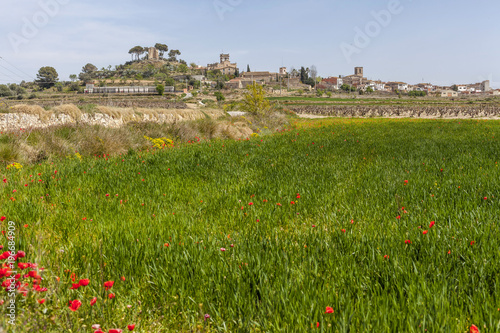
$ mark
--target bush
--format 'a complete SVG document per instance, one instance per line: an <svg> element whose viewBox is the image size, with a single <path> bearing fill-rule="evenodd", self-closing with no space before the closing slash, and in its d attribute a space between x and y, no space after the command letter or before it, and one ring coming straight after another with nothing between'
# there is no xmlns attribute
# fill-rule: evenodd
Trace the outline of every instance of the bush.
<svg viewBox="0 0 500 333"><path fill-rule="evenodd" d="M214 93L215 98L216 96L217 102L221 102L225 101L225 98L223 94L219 91L218 91Z"/></svg>
<svg viewBox="0 0 500 333"><path fill-rule="evenodd" d="M269 101L265 97L265 91L261 85L254 84L247 86L247 91L245 94L241 103L241 110L255 115L267 115L270 111L270 105Z"/></svg>
<svg viewBox="0 0 500 333"><path fill-rule="evenodd" d="M410 91L408 94L408 96L413 97L423 97L427 96L427 92L425 91Z"/></svg>
<svg viewBox="0 0 500 333"><path fill-rule="evenodd" d="M9 97L13 95L13 93L9 88L7 85L0 85L0 97Z"/></svg>
<svg viewBox="0 0 500 333"><path fill-rule="evenodd" d="M156 91L157 91L159 95L163 95L165 90L165 88L162 84L158 84L156 87Z"/></svg>

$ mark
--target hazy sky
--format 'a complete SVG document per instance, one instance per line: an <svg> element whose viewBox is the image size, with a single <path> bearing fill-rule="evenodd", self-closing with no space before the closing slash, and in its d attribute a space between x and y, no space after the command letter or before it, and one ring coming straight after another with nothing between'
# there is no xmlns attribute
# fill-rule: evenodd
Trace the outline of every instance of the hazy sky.
<svg viewBox="0 0 500 333"><path fill-rule="evenodd" d="M121 64L130 59L128 50L136 45L151 46L160 41L182 52L181 59L201 65L218 61L221 51L227 52L243 71L249 63L252 70L277 71L282 66L299 68L316 65L320 76L352 75L354 66L363 66L365 74L369 79L398 80L411 83L430 82L437 84L471 83L489 79L494 87L500 88L500 19L500 2L496 0L443 0L439 1L421 0L193 0L186 1L161 0L108 0L104 1L88 0L0 0L0 58L0 83L34 79L39 68L43 66L54 66L62 80L68 80L69 74L77 74L88 61L100 68Z"/></svg>

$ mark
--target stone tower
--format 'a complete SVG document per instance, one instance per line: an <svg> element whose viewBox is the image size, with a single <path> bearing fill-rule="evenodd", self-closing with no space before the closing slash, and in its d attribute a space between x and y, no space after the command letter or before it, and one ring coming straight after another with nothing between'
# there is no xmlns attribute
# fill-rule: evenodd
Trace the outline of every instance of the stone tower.
<svg viewBox="0 0 500 333"><path fill-rule="evenodd" d="M159 54L158 50L154 47L150 47L148 50L148 60L159 60Z"/></svg>
<svg viewBox="0 0 500 333"><path fill-rule="evenodd" d="M221 64L225 62L229 62L229 59L230 55L228 54L221 54L220 57L220 62Z"/></svg>
<svg viewBox="0 0 500 333"><path fill-rule="evenodd" d="M488 80L481 82L481 89L484 93L485 92L491 91L490 85L490 81Z"/></svg>
<svg viewBox="0 0 500 333"><path fill-rule="evenodd" d="M363 67L355 67L355 74L356 76L360 76L363 77Z"/></svg>

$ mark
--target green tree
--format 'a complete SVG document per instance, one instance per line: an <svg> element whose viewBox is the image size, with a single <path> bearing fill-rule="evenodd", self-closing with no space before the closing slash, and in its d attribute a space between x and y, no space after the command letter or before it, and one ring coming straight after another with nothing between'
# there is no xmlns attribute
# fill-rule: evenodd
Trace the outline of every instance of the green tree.
<svg viewBox="0 0 500 333"><path fill-rule="evenodd" d="M134 46L136 47L131 48L128 53L132 55L132 60L134 59L134 55L136 56L136 60L139 60L141 55L145 52L145 49L143 47L139 46Z"/></svg>
<svg viewBox="0 0 500 333"><path fill-rule="evenodd" d="M188 70L188 66L184 64L180 64L178 67L179 72L184 73L186 73Z"/></svg>
<svg viewBox="0 0 500 333"><path fill-rule="evenodd" d="M454 91L458 91L458 86L455 84L451 86L451 89Z"/></svg>
<svg viewBox="0 0 500 333"><path fill-rule="evenodd" d="M0 85L0 97L9 97L13 95L13 92L11 91L7 85L2 85L4 84Z"/></svg>
<svg viewBox="0 0 500 333"><path fill-rule="evenodd" d="M159 95L163 95L165 90L165 88L162 84L158 84L156 87L156 89Z"/></svg>
<svg viewBox="0 0 500 333"><path fill-rule="evenodd" d="M243 100L240 105L241 110L250 113L250 114L263 116L269 114L270 110L270 105L269 101L265 97L265 92L262 86L255 83L246 87L247 91L244 95Z"/></svg>
<svg viewBox="0 0 500 333"><path fill-rule="evenodd" d="M40 88L45 89L53 87L58 81L58 74L54 67L47 66L39 69L39 71L37 75L37 80L36 78L35 82Z"/></svg>
<svg viewBox="0 0 500 333"><path fill-rule="evenodd" d="M340 88L342 90L347 92L351 92L356 91L356 88L347 84L344 83Z"/></svg>
<svg viewBox="0 0 500 333"><path fill-rule="evenodd" d="M168 53L169 59L167 60L172 61L177 61L177 56L181 55L181 52L178 50L172 50Z"/></svg>
<svg viewBox="0 0 500 333"><path fill-rule="evenodd" d="M221 102L225 101L225 97L224 96L220 91L216 91L214 94L215 98L216 96L217 102Z"/></svg>
<svg viewBox="0 0 500 333"><path fill-rule="evenodd" d="M159 57L163 59L164 53L168 51L168 46L165 44L157 43L156 42L155 47L159 52Z"/></svg>
<svg viewBox="0 0 500 333"><path fill-rule="evenodd" d="M308 75L306 69L303 67L301 67L300 72L300 82L304 84L306 84L307 78L308 80Z"/></svg>
<svg viewBox="0 0 500 333"><path fill-rule="evenodd" d="M250 72L250 68L248 63L247 66L247 72Z"/></svg>
<svg viewBox="0 0 500 333"><path fill-rule="evenodd" d="M369 86L369 87L366 88L366 92L370 94L374 92L373 88Z"/></svg>
<svg viewBox="0 0 500 333"><path fill-rule="evenodd" d="M79 79L84 82L84 83L96 78L98 69L97 67L90 63L89 63L84 66L83 66L80 74L79 75Z"/></svg>
<svg viewBox="0 0 500 333"><path fill-rule="evenodd" d="M71 74L69 77L72 82L75 82L78 78L79 77L75 74Z"/></svg>
<svg viewBox="0 0 500 333"><path fill-rule="evenodd" d="M175 80L172 78L166 78L165 81L165 85L168 86L174 86L175 84Z"/></svg>

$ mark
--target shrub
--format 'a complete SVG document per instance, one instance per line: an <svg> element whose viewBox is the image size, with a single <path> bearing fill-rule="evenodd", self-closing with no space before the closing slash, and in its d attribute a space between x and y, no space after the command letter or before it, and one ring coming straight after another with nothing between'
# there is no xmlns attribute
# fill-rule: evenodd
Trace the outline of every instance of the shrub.
<svg viewBox="0 0 500 333"><path fill-rule="evenodd" d="M256 115L267 115L270 111L270 105L269 101L265 97L265 92L262 86L255 84L247 86L247 90L240 105L242 111L248 112L248 113Z"/></svg>
<svg viewBox="0 0 500 333"><path fill-rule="evenodd" d="M221 102L225 101L225 97L223 95L220 91L216 91L214 94L215 98L216 96L217 102Z"/></svg>
<svg viewBox="0 0 500 333"><path fill-rule="evenodd" d="M156 89L159 95L163 95L165 90L165 88L162 84L158 84L156 87Z"/></svg>

